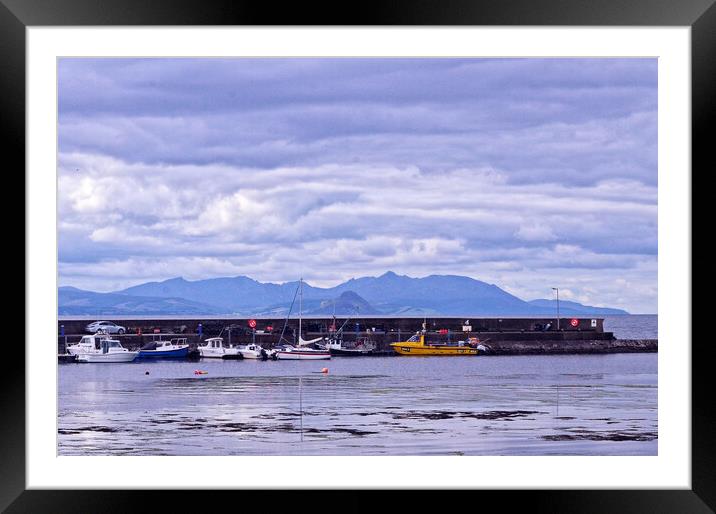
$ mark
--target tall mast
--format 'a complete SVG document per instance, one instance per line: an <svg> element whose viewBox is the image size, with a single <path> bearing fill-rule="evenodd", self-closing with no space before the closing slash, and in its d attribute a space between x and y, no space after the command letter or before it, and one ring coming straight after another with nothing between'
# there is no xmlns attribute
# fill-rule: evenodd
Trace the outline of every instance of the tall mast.
<svg viewBox="0 0 716 514"><path fill-rule="evenodd" d="M299 289L299 336L298 343L300 347L301 341L301 335L302 313L302 278L300 278Z"/></svg>

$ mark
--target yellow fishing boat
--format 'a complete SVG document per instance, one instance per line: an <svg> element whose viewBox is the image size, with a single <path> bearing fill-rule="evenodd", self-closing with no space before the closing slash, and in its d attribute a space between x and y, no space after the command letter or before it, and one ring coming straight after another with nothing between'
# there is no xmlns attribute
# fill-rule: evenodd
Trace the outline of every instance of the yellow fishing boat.
<svg viewBox="0 0 716 514"><path fill-rule="evenodd" d="M453 343L439 343L435 342L429 343L425 343L425 333L417 333L406 341L393 343L391 345L396 353L401 355L418 356L431 356L446 355L444 356L478 355L479 351L478 348L479 340L476 338L471 338L466 341L461 341Z"/></svg>

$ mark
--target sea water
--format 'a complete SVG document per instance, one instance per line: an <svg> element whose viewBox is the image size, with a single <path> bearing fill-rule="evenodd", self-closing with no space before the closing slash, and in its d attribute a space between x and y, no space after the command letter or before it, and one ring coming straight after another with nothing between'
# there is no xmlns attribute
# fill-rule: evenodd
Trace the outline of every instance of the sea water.
<svg viewBox="0 0 716 514"><path fill-rule="evenodd" d="M327 361L228 361L203 359L197 362L147 362L123 364L63 364L58 366L58 454L63 455L562 455L656 455L658 438L657 411L657 353L626 354L447 357L335 357ZM656 317L623 316L605 320L605 329L622 338L656 338ZM195 376L197 368L209 373Z"/></svg>

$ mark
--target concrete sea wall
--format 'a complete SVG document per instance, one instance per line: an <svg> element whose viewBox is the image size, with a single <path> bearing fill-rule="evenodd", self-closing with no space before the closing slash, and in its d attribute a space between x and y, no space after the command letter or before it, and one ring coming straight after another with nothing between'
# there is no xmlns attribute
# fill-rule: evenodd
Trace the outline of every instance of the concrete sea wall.
<svg viewBox="0 0 716 514"><path fill-rule="evenodd" d="M367 340L373 343L381 354L393 355L390 343L404 341L425 325L428 342L452 342L476 336L487 347L491 355L552 354L582 354L632 352L658 352L658 341L653 339L625 340L615 339L612 333L603 331L603 318L559 319L559 331L555 319L507 318L484 318L469 320L462 318L375 318L350 319L344 328L344 341ZM113 319L114 322L126 328L127 334L113 335L128 349L135 350L155 339L185 338L193 348L206 338L219 335L232 344L244 344L253 341L269 349L279 342L282 330L285 341L295 342L299 320L290 318L284 330L285 319L256 319L256 333L249 329L247 318L205 319L178 319ZM60 319L58 323L58 354L65 353L65 345L77 342L85 333L84 328L92 320ZM309 339L326 335L333 322L331 318L303 319L303 337ZM336 323L339 328L344 320L338 319Z"/></svg>

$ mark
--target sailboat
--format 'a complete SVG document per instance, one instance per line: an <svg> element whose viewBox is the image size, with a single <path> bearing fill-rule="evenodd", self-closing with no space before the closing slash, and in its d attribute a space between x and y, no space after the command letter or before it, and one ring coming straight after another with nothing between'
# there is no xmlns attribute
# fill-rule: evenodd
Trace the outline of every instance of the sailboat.
<svg viewBox="0 0 716 514"><path fill-rule="evenodd" d="M331 358L330 351L322 349L309 348L308 345L317 343L324 339L320 337L310 340L303 340L302 335L302 277L299 282L299 317L297 347L292 345L284 345L284 347L276 350L276 358L282 360L322 360Z"/></svg>

